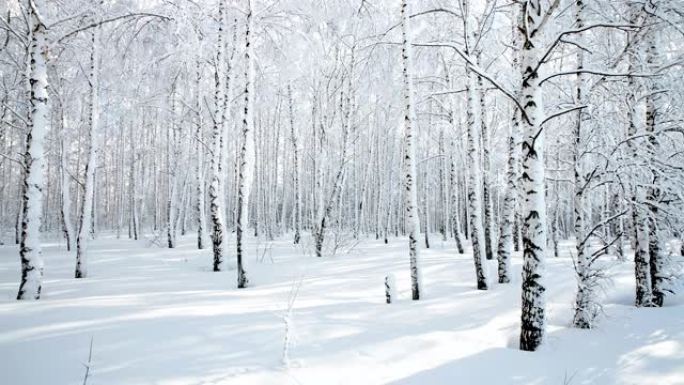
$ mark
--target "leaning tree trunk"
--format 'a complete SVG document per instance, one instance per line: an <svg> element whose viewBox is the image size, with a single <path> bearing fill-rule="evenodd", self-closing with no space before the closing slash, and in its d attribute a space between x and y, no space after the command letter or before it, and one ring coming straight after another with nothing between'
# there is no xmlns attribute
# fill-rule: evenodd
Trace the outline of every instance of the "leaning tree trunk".
<svg viewBox="0 0 684 385"><path fill-rule="evenodd" d="M412 295L412 300L420 300L421 291L418 240L420 228L418 212L418 205L416 180L415 147L415 135L413 131L413 125L415 118L412 91L413 93L412 43L407 0L402 0L401 7L402 23L401 21L403 43L402 45L404 115L404 196L406 216L406 225L408 229L409 245L410 268Z"/></svg>
<svg viewBox="0 0 684 385"><path fill-rule="evenodd" d="M47 54L48 46L45 26L39 19L33 6L29 6L28 20L30 29L29 64L30 90L30 112L28 116L25 149L23 160L24 170L20 241L19 251L21 262L21 281L16 300L39 299L41 292L43 272L43 264L40 235L41 221L41 216L43 205L42 191L44 182L43 177L44 143L49 123L47 69Z"/></svg>
<svg viewBox="0 0 684 385"><path fill-rule="evenodd" d="M333 208L338 201L342 190L347 158L349 134L351 127L352 98L351 97L352 82L351 77L353 73L353 64L349 76L349 92L345 98L341 98L340 105L340 110L343 111L342 136L342 153L339 165L332 184L328 198L324 199L322 186L318 186L319 192L320 213L316 223L314 233L315 253L317 257L323 257L323 249L326 231L329 226L328 222L330 221ZM319 177L319 181L323 178Z"/></svg>
<svg viewBox="0 0 684 385"><path fill-rule="evenodd" d="M546 232L545 176L544 151L544 133L540 126L543 114L542 91L536 69L540 58L540 49L543 49L541 34L544 13L539 0L528 0L524 5L524 19L520 27L523 38L521 53L522 76L521 103L524 108L522 157L522 186L524 193L524 201L522 205L523 229L522 313L521 320L520 350L535 351L543 341L545 330L545 285L543 280L545 268L545 253L547 245Z"/></svg>
<svg viewBox="0 0 684 385"><path fill-rule="evenodd" d="M91 45L90 70L89 79L90 87L88 143L88 154L85 167L84 190L83 199L79 221L79 228L77 238L77 252L75 272L75 278L87 278L88 239L92 230L93 198L94 194L95 174L97 159L98 144L97 135L97 127L99 120L98 97L98 69L99 65L98 28L91 29Z"/></svg>
<svg viewBox="0 0 684 385"><path fill-rule="evenodd" d="M236 233L237 239L236 243L237 261L237 288L245 288L248 282L243 263L243 235L248 225L249 194L252 187L255 158L254 127L254 97L255 87L254 62L252 42L253 33L251 0L248 0L248 7L245 42L245 59L246 65L245 74L246 82L245 86L244 113L238 169L238 185Z"/></svg>

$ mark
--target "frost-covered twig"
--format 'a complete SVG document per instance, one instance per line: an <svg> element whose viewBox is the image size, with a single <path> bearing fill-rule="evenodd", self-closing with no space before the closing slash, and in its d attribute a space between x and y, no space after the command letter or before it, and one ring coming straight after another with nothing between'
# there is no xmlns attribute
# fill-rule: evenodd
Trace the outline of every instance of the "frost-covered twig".
<svg viewBox="0 0 684 385"><path fill-rule="evenodd" d="M262 249L258 243L256 252L258 260L258 261L262 263L264 262L266 256L268 255L270 260L273 264L274 261L271 253L273 246L273 242L267 242L263 245Z"/></svg>
<svg viewBox="0 0 684 385"><path fill-rule="evenodd" d="M570 385L572 382L577 373L578 372L574 372L572 375L568 376L567 370L564 375L563 381L563 385Z"/></svg>
<svg viewBox="0 0 684 385"><path fill-rule="evenodd" d="M293 281L288 297L287 306L285 311L282 316L285 328L284 341L283 339L282 362L286 369L289 368L290 363L289 358L289 348L291 340L292 326L292 319L294 304L296 300L303 281L303 276L300 276Z"/></svg>
<svg viewBox="0 0 684 385"><path fill-rule="evenodd" d="M92 361L93 341L93 337L91 337L89 349L88 361L87 362L83 364L86 369L83 380L83 385L87 385L87 382L90 376L90 370L92 366Z"/></svg>

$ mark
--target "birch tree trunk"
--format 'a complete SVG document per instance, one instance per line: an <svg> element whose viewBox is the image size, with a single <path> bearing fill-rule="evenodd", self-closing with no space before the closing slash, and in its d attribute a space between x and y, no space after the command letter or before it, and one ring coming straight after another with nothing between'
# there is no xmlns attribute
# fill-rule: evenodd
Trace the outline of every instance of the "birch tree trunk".
<svg viewBox="0 0 684 385"><path fill-rule="evenodd" d="M28 8L28 18L30 38L29 52L30 112L28 116L25 149L23 160L24 169L21 226L19 250L21 262L21 281L17 296L17 300L39 299L41 294L43 271L43 264L40 233L43 200L42 191L44 182L43 177L44 143L49 124L47 62L47 52L48 48L46 27L40 19L34 4L31 2Z"/></svg>
<svg viewBox="0 0 684 385"><path fill-rule="evenodd" d="M491 260L494 258L493 253L494 222L493 213L492 195L490 179L490 154L489 149L490 145L488 127L486 120L486 116L485 91L482 78L478 75L477 80L477 84L479 92L479 100L480 106L479 110L480 116L480 127L481 149L480 153L482 158L482 193L483 215L483 220L485 247L485 255L487 260ZM480 55L478 53L478 64Z"/></svg>
<svg viewBox="0 0 684 385"><path fill-rule="evenodd" d="M247 0L248 6L245 41L245 60L246 64L245 75L246 81L245 88L244 111L238 171L237 221L236 225L237 277L237 288L245 288L248 282L243 263L243 235L248 225L249 194L252 188L255 158L254 127L254 103L255 81L253 49L252 45L253 23L252 5L251 0Z"/></svg>
<svg viewBox="0 0 684 385"><path fill-rule="evenodd" d="M543 115L542 92L536 69L541 56L540 51L543 47L542 40L543 9L540 0L528 0L523 5L523 22L520 26L522 37L521 57L522 73L521 101L526 117L522 122L523 143L522 148L522 186L524 193L522 208L523 225L522 231L523 237L522 308L521 323L520 350L535 351L543 342L545 331L545 285L544 281L546 241L545 167L544 160L544 134L540 125Z"/></svg>
<svg viewBox="0 0 684 385"><path fill-rule="evenodd" d="M98 95L98 83L99 49L98 44L99 28L96 27L91 29L91 48L89 82L90 86L88 144L88 155L86 160L85 171L83 202L81 206L81 212L79 220L79 229L77 239L77 251L75 273L75 278L87 278L88 243L92 228L93 203L95 176L95 170L97 167L97 154L98 148L97 127L99 122Z"/></svg>
<svg viewBox="0 0 684 385"><path fill-rule="evenodd" d="M501 211L501 217L499 232L499 240L497 248L498 278L499 283L510 283L510 261L514 240L517 236L514 231L515 229L515 221L516 207L518 192L518 174L519 154L520 128L520 113L514 105L511 121L511 130L508 142L508 150L509 152L506 173L506 186ZM516 50L513 54L513 60L512 65L514 73L520 73L520 64L519 49L521 37L518 28L522 18L522 14L518 6L514 6L512 12L513 27L511 44ZM519 81L519 76L516 76L516 80ZM519 99L519 92L517 96Z"/></svg>
<svg viewBox="0 0 684 385"><path fill-rule="evenodd" d="M450 158L450 180L451 196L450 200L451 202L450 206L451 212L451 227L456 243L458 254L464 254L463 242L461 236L461 229L459 217L460 216L459 207L458 191L459 187L458 182L458 177L456 171L456 158L455 160L456 146L452 140L451 147L452 156Z"/></svg>
<svg viewBox="0 0 684 385"><path fill-rule="evenodd" d="M116 227L117 239L121 238L121 233L123 225L125 202L124 190L125 182L124 183L125 175L125 125L122 120L120 123L120 135L118 143L119 161L117 196L118 205L117 206L117 223Z"/></svg>
<svg viewBox="0 0 684 385"><path fill-rule="evenodd" d="M649 261L651 284L651 303L658 308L663 306L666 287L666 244L661 226L665 220L660 212L660 206L666 207L668 203L663 198L664 191L660 187L661 179L658 161L661 151L658 137L654 134L658 120L658 88L656 79L648 79L647 95L645 99L646 115L645 129L649 133L648 140L648 150L653 163L651 167L652 177L646 200L650 210L649 223L649 238L648 249L650 257ZM659 50L658 37L659 31L650 31L647 38L646 59L647 68L651 71L657 71ZM649 14L656 15L656 2L648 2L646 6ZM655 21L654 17L648 19Z"/></svg>
<svg viewBox="0 0 684 385"><path fill-rule="evenodd" d="M134 129L132 124L129 130L130 156L129 185L129 221L130 225L129 230L129 237L132 237L135 241L139 239L140 232L139 232L138 209L138 186L137 175L138 171L136 165L138 161L138 157L136 153L136 142L134 138ZM155 199L158 195L155 190Z"/></svg>
<svg viewBox="0 0 684 385"><path fill-rule="evenodd" d="M204 168L204 149L202 101L201 90L202 71L200 59L198 57L196 65L196 93L195 97L196 119L196 167L195 171L196 193L197 239L197 245L198 249L204 249L205 229L206 225L205 216L206 216Z"/></svg>
<svg viewBox="0 0 684 385"><path fill-rule="evenodd" d="M590 274L590 263L585 240L585 207L584 196L585 182L582 169L581 150L583 132L582 130L586 114L582 108L577 114L573 135L573 148L572 152L574 172L574 189L573 198L574 220L575 246L576 257L575 266L577 278L577 292L574 306L575 310L573 321L573 327L586 329L591 327L593 317L591 305L593 295ZM575 91L576 103L580 105L584 104L584 75L580 73L577 76ZM575 4L575 20L577 28L580 29L584 27L583 12L583 0L577 0ZM584 66L584 53L583 49L578 49L576 56L578 70L582 70Z"/></svg>
<svg viewBox="0 0 684 385"><path fill-rule="evenodd" d="M651 295L652 291L651 284L649 246L649 223L643 211L635 202L644 202L646 197L643 188L639 186L639 174L632 175L631 198L632 204L630 217L634 231L634 255L636 288L635 295L635 307L651 306ZM629 92L627 100L628 105L627 112L628 127L626 136L631 137L637 135L636 116L637 103L636 96L637 85L634 77L628 77L627 81ZM638 147L631 141L627 141L627 151L629 156L635 159L639 156ZM630 10L630 24L636 24L639 19L640 9L634 4ZM632 74L636 69L636 62L635 53L631 53L628 57L628 71ZM632 39L637 39L633 35Z"/></svg>
<svg viewBox="0 0 684 385"><path fill-rule="evenodd" d="M477 81L477 75L467 67L466 72L467 82L467 123L468 191L469 219L471 235L471 239L477 286L478 290L487 290L488 288L483 262L486 254L485 249L485 235L482 220L481 181L480 178L478 150L480 119L479 109L480 105Z"/></svg>
<svg viewBox="0 0 684 385"><path fill-rule="evenodd" d="M517 182L518 178L516 171L516 164L518 160L519 149L518 147L520 127L519 118L519 112L516 107L514 111L511 126L511 131L508 142L508 147L509 153L506 172L506 188L502 205L502 218L500 223L499 240L497 250L498 274L498 283L510 283L510 260L513 247L514 227L517 191Z"/></svg>
<svg viewBox="0 0 684 385"><path fill-rule="evenodd" d="M448 186L446 175L446 167L444 139L444 130L440 128L438 142L438 152L440 157L439 161L438 176L438 180L439 184L438 189L439 205L443 214L439 217L439 230L442 235L442 241L446 242L449 231L449 215L448 217L449 209Z"/></svg>
<svg viewBox="0 0 684 385"><path fill-rule="evenodd" d="M60 188L61 194L61 214L64 234L66 242L67 251L71 251L74 231L71 219L71 202L70 187L68 169L68 151L65 144L64 131L60 143L60 180L61 184Z"/></svg>
<svg viewBox="0 0 684 385"><path fill-rule="evenodd" d="M404 123L404 194L406 221L406 226L408 230L412 300L419 300L421 295L420 261L419 257L418 240L420 228L418 212L418 205L416 180L415 139L413 129L415 115L412 95L413 91L412 45L409 13L407 0L401 0L402 56L403 73Z"/></svg>
<svg viewBox="0 0 684 385"><path fill-rule="evenodd" d="M222 271L224 268L224 254L225 230L223 199L221 192L224 176L222 172L221 161L221 152L225 110L223 107L225 95L225 60L224 56L225 52L222 40L224 37L224 1L220 1L218 15L219 24L216 60L215 89L214 99L215 107L214 122L212 132L212 154L211 163L212 177L209 189L210 211L212 226L213 271Z"/></svg>
<svg viewBox="0 0 684 385"><path fill-rule="evenodd" d="M290 139L292 144L293 152L293 191L294 197L293 202L294 206L293 210L294 234L294 244L299 244L301 235L300 236L301 226L301 196L299 174L299 152L296 133L295 131L294 112L292 89L291 85L288 83L288 96L290 127Z"/></svg>
<svg viewBox="0 0 684 385"><path fill-rule="evenodd" d="M167 209L166 214L167 218L167 242L168 248L175 248L176 244L177 228L177 220L179 215L178 200L178 168L179 154L178 137L180 136L178 123L176 119L176 80L172 85L170 98L171 110L171 120L167 138L167 173L168 177L167 196Z"/></svg>
<svg viewBox="0 0 684 385"><path fill-rule="evenodd" d="M481 99L481 90L479 86L477 74L467 64L466 68L467 120L466 140L467 144L467 179L468 225L470 232L477 286L478 290L488 290L487 280L483 264L486 257L486 243L482 217L483 213L482 200L482 191L480 148L482 124ZM464 18L464 32L467 45L466 52L469 56L474 53L470 46L475 44L477 38L475 18L469 3L463 0L462 7L465 13Z"/></svg>

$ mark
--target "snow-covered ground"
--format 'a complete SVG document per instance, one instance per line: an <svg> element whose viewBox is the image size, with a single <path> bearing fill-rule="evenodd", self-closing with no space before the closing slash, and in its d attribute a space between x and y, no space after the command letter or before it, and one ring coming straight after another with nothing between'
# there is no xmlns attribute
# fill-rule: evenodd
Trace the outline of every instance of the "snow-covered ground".
<svg viewBox="0 0 684 385"><path fill-rule="evenodd" d="M476 291L472 261L467 255L457 255L453 243L442 243L433 237L431 250L422 250L424 300L410 301L406 240L392 240L389 246L370 240L334 257L318 259L291 245L290 238L270 243L252 241L248 269L251 287L242 291L235 288L235 271L212 273L210 251L194 249L194 237L183 237L177 249L158 248L147 241L136 242L103 236L92 244L88 279L73 280L74 257L57 243L47 244L44 251L46 275L40 302L15 302L20 264L15 246L0 246L0 383L7 385L54 385L82 383L91 341L93 345L89 385L179 384L303 384L310 385L355 384L429 385L440 384L585 384L684 385L684 296L668 297L663 309L636 309L631 306L634 288L632 263L617 264L612 270L614 283L607 290L605 315L596 329L588 331L568 328L575 285L570 258L548 259L548 338L542 350L531 354L517 350L520 294L520 257L513 261L515 282L508 285L493 284L488 292ZM385 305L383 280L387 273L395 273L399 297L395 304ZM289 318L289 342L284 346L288 304L293 292L297 293Z"/></svg>

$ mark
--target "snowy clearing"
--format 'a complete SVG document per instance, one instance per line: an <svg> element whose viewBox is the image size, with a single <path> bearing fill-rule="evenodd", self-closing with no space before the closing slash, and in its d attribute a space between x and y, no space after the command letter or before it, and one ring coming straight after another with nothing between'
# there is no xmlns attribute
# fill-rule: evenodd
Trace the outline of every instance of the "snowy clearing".
<svg viewBox="0 0 684 385"><path fill-rule="evenodd" d="M520 255L513 258L513 284L503 285L492 283L489 292L476 291L472 256L456 254L455 245L434 240L431 249L422 250L424 298L416 302L410 300L409 263L405 240L392 239L389 245L367 239L346 253L320 259L291 244L290 237L271 243L250 241L248 262L249 289L235 289L235 271L211 272L211 250L196 251L193 237L180 237L177 249L158 248L147 241L134 242L104 236L92 243L90 273L87 279L73 280L74 257L57 243L45 244L46 277L41 301L15 301L19 268L16 246L0 246L0 369L6 385L82 384L92 337L93 347L89 384L184 384L382 384L403 385L471 383L476 384L684 384L684 302L681 296L668 297L664 308L633 308L634 279L632 263L617 264L612 270L613 284L607 291L605 314L596 329L588 331L570 329L575 285L570 258L548 259L548 295L549 333L541 351L530 353L517 350L520 310ZM396 276L398 297L392 305L385 304L384 277L389 272ZM290 316L287 310L292 291L297 293ZM290 332L284 347L286 324Z"/></svg>

